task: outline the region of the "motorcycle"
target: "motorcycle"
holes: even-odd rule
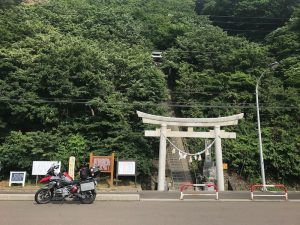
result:
[[[64,172],[65,173],[58,173],[56,172],[59,167],[58,165],[52,165],[47,172],[46,176],[39,180],[39,183],[48,183],[44,187],[38,190],[35,195],[35,201],[39,204],[44,204],[48,203],[52,200],[63,200],[67,198],[79,199],[81,203],[85,204],[89,204],[93,203],[96,197],[96,188],[97,182],[95,178],[100,172],[99,167],[94,167],[90,169],[90,175],[83,180],[74,180],[70,177],[68,173]]]

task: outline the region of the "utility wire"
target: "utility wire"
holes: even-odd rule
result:
[[[255,22],[239,21],[222,21],[210,20],[214,23],[230,24],[245,24],[260,25],[281,25],[285,22],[267,22],[269,23],[265,22],[267,23],[259,22]]]
[[[196,97],[194,98],[198,98],[202,95],[206,97],[207,96],[212,96],[225,97],[229,97],[232,95],[223,95],[219,92],[191,92],[187,93],[183,92],[180,92],[172,94],[172,97],[176,98],[180,98],[182,96],[187,96],[186,94],[190,95],[191,98]],[[300,94],[288,94],[289,98],[299,98],[300,96]],[[282,96],[281,93],[276,95],[274,96]],[[253,98],[255,93],[250,93],[248,94],[253,94]]]
[[[249,19],[259,19],[274,20],[288,20],[291,18],[283,17],[279,18],[281,17],[249,17],[243,16],[227,15],[208,15],[210,14],[204,15],[205,14],[199,16],[207,16],[219,18],[234,18]]]
[[[173,107],[184,108],[198,107],[203,108],[254,108],[256,107],[255,103],[249,103],[223,104],[224,105],[218,104],[214,105],[202,104],[198,104],[192,103],[190,104],[178,102],[170,102],[168,105]],[[0,98],[0,102],[4,102],[25,103],[39,103],[70,104],[89,105],[91,104],[87,101],[83,101],[57,100],[52,101],[41,99],[28,100],[24,99],[10,99]],[[140,102],[122,103],[118,103],[98,102],[102,105],[123,106],[147,106],[151,105],[154,106],[159,105],[163,106],[167,103],[163,102]],[[262,104],[261,103],[261,108],[274,109],[297,109],[300,107],[292,106],[270,106]]]
[[[244,29],[246,30],[242,29],[229,29],[223,28],[224,31],[229,31],[244,32],[262,32],[266,33],[274,31],[272,30],[259,30],[255,29],[257,30],[253,29]]]
[[[167,55],[173,52],[180,53],[187,53],[185,54],[193,53],[214,54],[220,54],[216,52],[207,51],[193,50],[186,50],[176,49],[172,48],[174,49],[160,50],[156,50],[154,51],[158,51],[162,52],[162,55]],[[267,55],[275,57],[276,56],[281,56],[286,54],[287,53],[276,54],[268,52]]]

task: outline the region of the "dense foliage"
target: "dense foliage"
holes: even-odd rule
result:
[[[295,8],[300,5],[298,0],[226,0],[196,0],[196,10],[199,15],[209,15],[209,17],[213,22],[213,24],[221,27],[231,34],[236,34],[245,36],[253,40],[263,41],[264,37],[275,29],[284,25],[290,18]]]
[[[275,17],[280,14],[277,10],[285,10],[284,18],[292,16],[291,20],[271,33],[259,44],[240,37],[232,36],[212,24],[209,17],[197,15],[196,10],[205,14],[231,14],[240,15],[240,10],[252,9],[249,1],[236,1],[239,5],[219,7],[222,1],[142,0],[107,1],[97,0],[55,0],[37,4],[11,6],[0,9],[0,174],[5,177],[10,169],[31,170],[31,161],[59,159],[66,165],[69,156],[74,155],[79,162],[86,161],[90,151],[102,155],[110,154],[114,151],[119,158],[136,158],[141,174],[151,174],[151,160],[157,158],[158,140],[143,137],[144,126],[136,114],[136,110],[167,116],[166,102],[173,106],[178,117],[210,117],[225,116],[243,112],[246,118],[236,127],[226,128],[237,132],[237,140],[224,140],[224,161],[228,162],[230,168],[250,179],[259,177],[259,163],[255,100],[255,86],[257,77],[264,73],[260,88],[261,115],[266,169],[268,178],[291,182],[300,176],[299,137],[300,129],[299,107],[300,63],[299,59],[300,28],[299,11],[294,10],[295,1],[288,2],[283,9],[280,5],[271,12],[266,7],[261,14],[250,15],[258,17],[268,15]],[[163,51],[163,62],[153,63],[151,53],[154,49]],[[203,147],[203,140],[188,140],[190,152]],[[274,71],[266,68],[276,60],[281,64]]]
[[[1,45],[0,51],[1,101],[0,123],[1,127],[1,160],[5,174],[10,168],[30,170],[30,162],[34,160],[63,159],[63,164],[67,163],[68,156],[72,155],[79,156],[79,161],[87,160],[88,152],[93,151],[97,154],[110,154],[114,150],[118,157],[133,158],[138,158],[140,170],[144,173],[148,173],[151,165],[148,159],[153,157],[151,142],[146,142],[143,136],[141,124],[137,124],[136,109],[159,113],[163,110],[157,103],[164,101],[166,94],[166,88],[164,74],[152,64],[151,49],[141,36],[140,25],[133,22],[133,17],[125,10],[121,11],[116,7],[103,6],[101,2],[77,1],[56,1],[40,5],[30,6],[24,6],[3,10],[0,15]],[[25,159],[20,161],[18,155]]]

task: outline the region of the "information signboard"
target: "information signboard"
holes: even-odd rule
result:
[[[136,177],[137,179],[136,170],[136,161],[132,160],[119,160],[118,158],[117,165],[117,174],[116,185],[118,185],[119,177],[120,176],[134,176],[135,178],[135,187],[136,185]]]
[[[135,161],[119,160],[118,163],[118,169],[117,171],[118,175],[125,176],[135,176],[136,174],[136,163]]]
[[[49,168],[53,165],[54,165],[58,164],[59,166],[58,171],[60,171],[61,167],[61,162],[59,161],[33,161],[32,170],[32,175],[37,175],[35,176],[42,175],[46,175],[47,172]]]
[[[94,166],[99,167],[100,171],[103,172],[110,172],[111,170],[111,157],[109,156],[95,156],[93,162],[94,160],[93,165]]]
[[[10,174],[9,185],[10,187],[12,183],[15,183],[22,184],[22,186],[25,186],[26,172],[24,171],[11,171]]]
[[[110,173],[110,178],[109,185],[112,186],[113,186],[114,165],[114,154],[113,152],[111,156],[94,156],[92,151],[90,154],[90,162],[89,166],[92,167],[99,167],[101,173]]]

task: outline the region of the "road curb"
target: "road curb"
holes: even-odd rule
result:
[[[96,200],[105,201],[140,201],[140,195],[138,194],[97,194]]]
[[[34,194],[0,194],[0,200],[3,201],[33,201],[34,199]]]
[[[96,200],[103,201],[139,201],[140,199],[140,195],[138,194],[97,194]],[[0,194],[0,201],[33,201],[34,199],[34,194]]]

